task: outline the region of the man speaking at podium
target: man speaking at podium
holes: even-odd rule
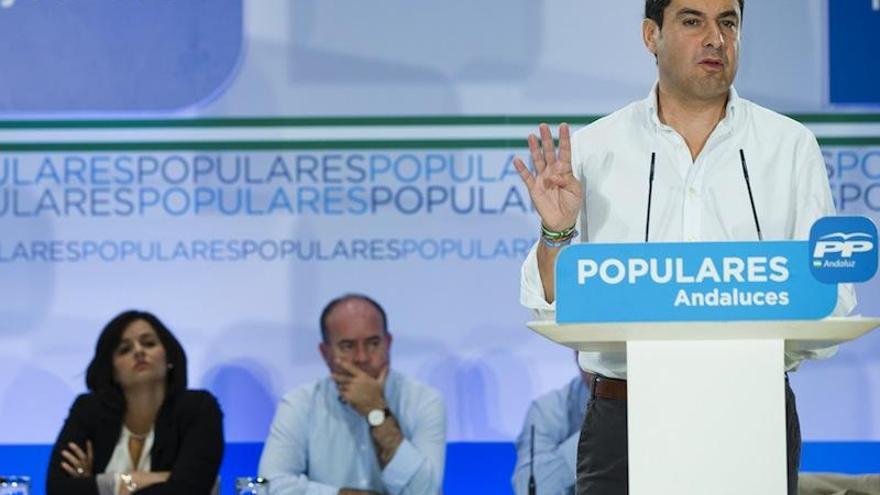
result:
[[[646,0],[642,34],[645,46],[657,58],[658,78],[649,95],[571,134],[565,123],[558,130],[559,147],[556,151],[548,125],[539,126],[540,140],[532,134],[528,139],[534,173],[519,158],[514,162],[540,216],[543,233],[522,267],[521,301],[544,319],[554,319],[554,263],[561,248],[572,242],[623,243],[644,242],[792,240],[808,238],[814,220],[835,213],[821,152],[813,134],[803,125],[739,97],[732,85],[738,66],[744,0]],[[623,352],[582,352],[578,360],[583,370],[593,374],[592,396],[578,446],[577,493],[592,495],[626,494],[628,481],[627,442],[626,357]],[[794,397],[786,379],[788,492],[796,495],[800,453],[800,432]],[[805,348],[786,352],[786,370],[793,370],[803,359],[828,357],[837,349]],[[851,285],[840,288],[835,315],[847,314],[856,303]]]

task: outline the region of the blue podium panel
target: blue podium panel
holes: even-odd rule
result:
[[[875,41],[880,29],[880,0],[829,0],[829,36],[830,102],[837,104],[880,104],[880,46]]]
[[[837,285],[819,282],[811,273],[809,243],[805,241],[778,241],[772,242],[581,244],[570,246],[560,253],[556,267],[557,323],[664,321],[693,321],[819,319],[829,315],[836,305]]]

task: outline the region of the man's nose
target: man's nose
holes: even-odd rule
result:
[[[720,27],[715,23],[707,23],[708,28],[704,42],[704,46],[707,47],[722,48],[725,42],[723,33]]]
[[[362,363],[367,361],[368,357],[365,347],[361,345],[355,347],[354,358],[355,362]]]

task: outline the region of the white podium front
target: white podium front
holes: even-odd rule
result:
[[[821,320],[796,320],[762,321],[557,324],[553,322],[530,322],[531,329],[553,341],[580,351],[627,351],[629,490],[630,495],[785,495],[787,486],[784,373],[784,351],[805,344],[840,344],[857,338],[880,326],[880,318],[828,318]]]

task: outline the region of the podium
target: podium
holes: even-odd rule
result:
[[[637,495],[784,495],[787,489],[784,371],[784,351],[802,347],[841,344],[858,338],[880,325],[880,318],[832,318],[817,320],[643,322],[563,324],[550,321],[530,322],[528,327],[552,341],[580,351],[627,351],[628,407],[629,494]]]

